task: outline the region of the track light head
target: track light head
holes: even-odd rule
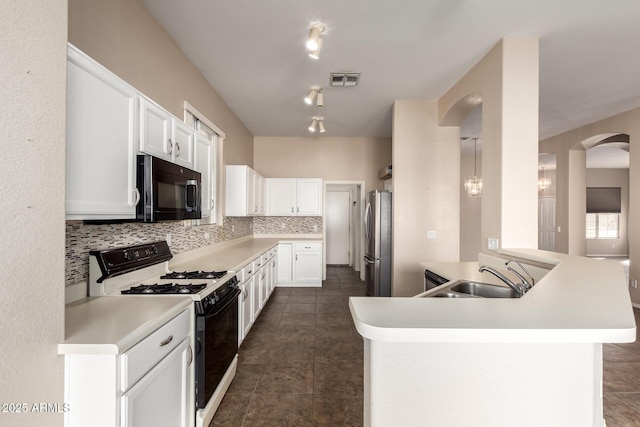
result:
[[[310,132],[315,132],[318,124],[318,120],[314,118],[311,123],[308,129]]]
[[[323,92],[320,90],[317,95],[316,104],[317,107],[323,107],[324,105],[324,101]]]
[[[319,126],[319,133],[325,133],[326,131],[325,126],[324,128],[323,120],[322,120],[318,122]]]
[[[310,90],[308,94],[304,99],[305,103],[309,105],[311,105],[316,97],[319,93],[321,89],[319,86],[311,86]]]
[[[317,50],[319,45],[320,35],[324,32],[325,28],[323,24],[316,22],[311,25],[307,42],[306,41],[306,46],[309,51],[313,51]]]
[[[309,54],[308,54],[310,58],[317,60],[319,59],[319,55],[322,47],[323,39],[321,38],[319,38],[317,42],[317,46],[316,49],[309,51]]]
[[[312,121],[308,129],[309,131],[315,133],[317,129],[318,131],[319,129],[319,133],[323,133],[327,131],[326,130],[323,123],[324,118],[319,116],[314,116],[313,118],[312,116]]]

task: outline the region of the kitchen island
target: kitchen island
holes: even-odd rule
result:
[[[364,337],[365,359],[365,426],[401,425],[408,426],[439,425],[447,426],[516,425],[520,426],[561,425],[602,426],[602,343],[631,342],[635,340],[635,323],[623,268],[619,263],[570,256],[541,251],[512,249],[500,251],[503,258],[517,258],[555,265],[551,271],[520,299],[443,298],[350,298],[350,308],[357,330]],[[465,279],[488,281],[485,275],[479,276],[477,263],[424,263],[428,269],[450,280]]]

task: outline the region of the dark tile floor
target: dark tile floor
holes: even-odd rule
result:
[[[363,410],[363,342],[353,325],[348,306],[348,297],[352,295],[365,295],[365,285],[351,268],[343,267],[328,267],[326,280],[321,288],[276,288],[239,350],[239,364],[236,376],[222,402],[210,426],[361,426]],[[628,344],[604,344],[604,410],[607,427],[640,427],[640,341]],[[635,308],[636,324],[640,326],[640,309]],[[636,334],[640,339],[640,328]]]
[[[603,349],[604,359],[603,366],[604,410],[607,427],[640,427],[640,309],[634,308],[636,323],[636,342],[627,344],[605,344]]]
[[[366,295],[365,285],[350,267],[327,267],[327,279],[321,288],[276,288],[239,350],[239,363],[236,376],[209,426],[361,426],[363,414],[363,341],[355,329],[348,307],[348,296]]]

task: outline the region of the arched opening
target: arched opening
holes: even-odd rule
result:
[[[482,223],[481,194],[477,197],[470,197],[463,184],[467,178],[474,176],[482,177],[482,104],[480,103],[470,110],[461,125],[460,170],[460,261],[476,261],[482,249],[481,225]]]

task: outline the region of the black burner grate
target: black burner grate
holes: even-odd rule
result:
[[[144,285],[134,286],[129,289],[120,291],[123,294],[140,294],[144,295],[151,294],[195,294],[205,288],[207,284],[177,284],[170,283],[166,284],[162,284]]]
[[[218,279],[222,277],[227,274],[227,271],[191,271],[189,272],[185,271],[183,272],[171,272],[160,277],[162,279],[189,279],[187,280],[196,279]]]

